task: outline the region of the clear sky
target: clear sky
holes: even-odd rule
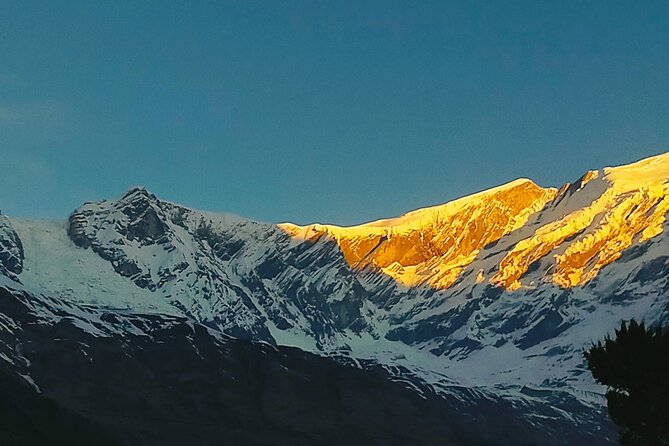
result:
[[[201,209],[230,212],[261,220],[350,224],[398,214],[412,209],[438,203],[525,176],[544,186],[559,186],[589,169],[628,162],[669,150],[669,1],[529,1],[525,2],[371,1],[74,1],[0,1],[0,209],[11,216],[64,218],[82,202],[117,197],[130,186],[143,185],[160,197]]]

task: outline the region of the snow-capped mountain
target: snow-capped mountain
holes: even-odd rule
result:
[[[669,322],[669,238],[665,216],[669,208],[669,153],[624,166],[592,171],[558,189],[541,187],[525,178],[448,203],[357,226],[268,224],[231,215],[200,212],[160,199],[142,188],[131,189],[117,200],[83,204],[64,222],[32,221],[0,218],[0,272],[29,292],[80,307],[115,312],[129,311],[186,319],[233,337],[295,347],[322,355],[380,364],[405,379],[418,380],[447,395],[453,386],[462,386],[512,401],[518,407],[535,407],[524,415],[537,427],[556,419],[589,434],[603,428],[597,414],[602,412],[602,392],[584,368],[582,348],[611,332],[621,319],[638,318],[650,323]],[[535,401],[548,402],[551,414],[537,412]]]

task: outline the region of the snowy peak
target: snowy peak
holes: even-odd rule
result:
[[[411,286],[426,284],[436,288],[448,288],[457,280],[463,268],[474,260],[481,249],[524,225],[531,215],[541,210],[558,192],[554,189],[545,189],[526,179],[520,179],[510,183],[444,204],[410,212],[400,217],[376,221],[358,226],[340,227],[329,225],[314,225],[306,228],[288,224],[280,226],[291,236],[309,238],[325,233],[335,239],[348,263],[356,269],[378,269],[404,285]]]
[[[85,247],[91,246],[92,242],[90,235],[99,229],[104,221],[112,222],[118,230],[124,232],[128,240],[137,240],[144,244],[149,244],[165,236],[166,226],[163,220],[162,210],[160,206],[160,202],[157,197],[143,188],[132,188],[116,201],[110,201],[106,200],[95,203],[87,203],[72,213],[69,219],[69,227],[68,232],[73,240],[78,246]]]
[[[168,302],[198,320],[237,337],[275,342],[299,334],[309,333],[309,339],[299,341],[310,346],[321,343],[341,329],[362,330],[366,325],[360,314],[364,290],[331,245],[294,245],[286,234],[274,225],[261,223],[226,214],[200,212],[161,200],[141,187],[129,191],[117,200],[86,204],[70,215],[68,232],[72,241],[81,248],[90,249],[112,265],[117,273]],[[323,264],[335,261],[331,268],[323,268]]]
[[[396,232],[404,230],[411,231],[426,225],[432,225],[436,221],[446,219],[467,209],[483,206],[487,200],[492,200],[498,202],[506,202],[519,201],[518,196],[527,194],[529,197],[541,199],[554,195],[555,189],[543,189],[530,180],[521,178],[505,184],[467,196],[439,205],[420,209],[409,212],[399,217],[380,220],[364,224],[356,227],[342,228],[351,230],[376,227],[391,229]],[[515,205],[510,202],[511,207]]]
[[[669,181],[669,152],[659,155],[647,158],[631,164],[614,167],[608,167],[603,169],[606,180],[616,189],[622,191],[629,191],[646,188],[650,188],[665,187]]]
[[[603,169],[604,176],[592,170],[584,177],[587,181],[574,191],[568,201],[579,205],[562,209],[566,211],[564,215],[554,212],[542,219],[532,233],[518,242],[502,260],[492,282],[510,289],[517,289],[523,286],[521,278],[535,264],[551,254],[552,260],[545,261],[544,269],[553,271],[544,276],[543,280],[566,288],[583,285],[595,278],[603,268],[619,258],[625,250],[636,244],[641,244],[663,233],[669,204],[669,154],[664,154],[624,166]]]
[[[287,223],[279,226],[295,240],[316,240],[324,235],[335,240],[349,265],[354,269],[380,271],[405,286],[427,285],[436,289],[446,289],[455,284],[469,265],[475,266],[477,257],[485,257],[484,248],[515,233],[507,255],[497,264],[478,268],[477,283],[486,280],[483,269],[488,272],[488,282],[514,291],[524,285],[520,279],[541,261],[549,272],[539,279],[564,287],[580,286],[592,280],[602,268],[619,258],[625,249],[655,237],[663,231],[666,213],[669,208],[669,154],[663,154],[625,166],[588,171],[574,183],[568,183],[559,190],[539,187],[529,179],[520,179],[504,185],[440,205],[413,211],[402,216],[349,227],[326,225],[297,226]]]

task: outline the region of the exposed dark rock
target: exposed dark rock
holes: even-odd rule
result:
[[[650,281],[669,276],[669,256],[661,256],[643,264],[632,280],[644,284]]]
[[[68,222],[67,233],[71,240],[78,246],[82,248],[87,248],[91,246],[91,240],[86,233],[86,229],[88,222],[86,215],[80,212],[75,212],[70,215]]]
[[[568,328],[570,324],[564,320],[563,316],[556,310],[553,309],[544,312],[538,317],[537,321],[533,324],[531,329],[527,331],[523,337],[516,342],[517,346],[522,349],[527,349],[545,340],[555,337],[563,331]]]
[[[24,252],[22,243],[18,235],[12,226],[10,222],[4,215],[0,215],[0,274],[7,276],[13,279],[17,279],[17,276],[23,271]]]
[[[458,340],[449,338],[453,333],[462,327],[479,307],[479,301],[470,301],[460,306],[452,309],[443,314],[436,315],[419,321],[415,323],[401,325],[396,328],[389,331],[386,338],[393,341],[399,340],[409,345],[430,340],[434,340],[442,343],[438,349],[434,349],[433,354],[447,354],[455,348]]]

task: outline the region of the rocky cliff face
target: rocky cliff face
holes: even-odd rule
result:
[[[132,309],[189,318],[207,327],[235,337],[297,347],[321,354],[347,355],[354,363],[362,359],[406,370],[438,390],[453,384],[484,388],[500,397],[519,402],[538,397],[556,411],[574,411],[574,422],[595,429],[592,414],[602,407],[601,391],[584,368],[581,351],[592,340],[605,336],[623,319],[642,319],[650,324],[669,320],[669,236],[665,219],[669,201],[669,153],[626,166],[593,171],[558,190],[542,188],[525,179],[443,205],[411,212],[403,216],[352,227],[260,223],[230,215],[199,212],[162,200],[141,188],[130,190],[118,200],[89,203],[76,210],[65,224],[7,220],[4,240],[12,240],[14,255],[0,258],[9,277],[19,278],[26,287],[69,302],[113,309]],[[26,256],[18,254],[22,239]],[[537,413],[536,423],[546,423]]]
[[[23,247],[20,239],[6,216],[0,214],[0,274],[10,277],[16,280],[22,271],[24,258]]]

